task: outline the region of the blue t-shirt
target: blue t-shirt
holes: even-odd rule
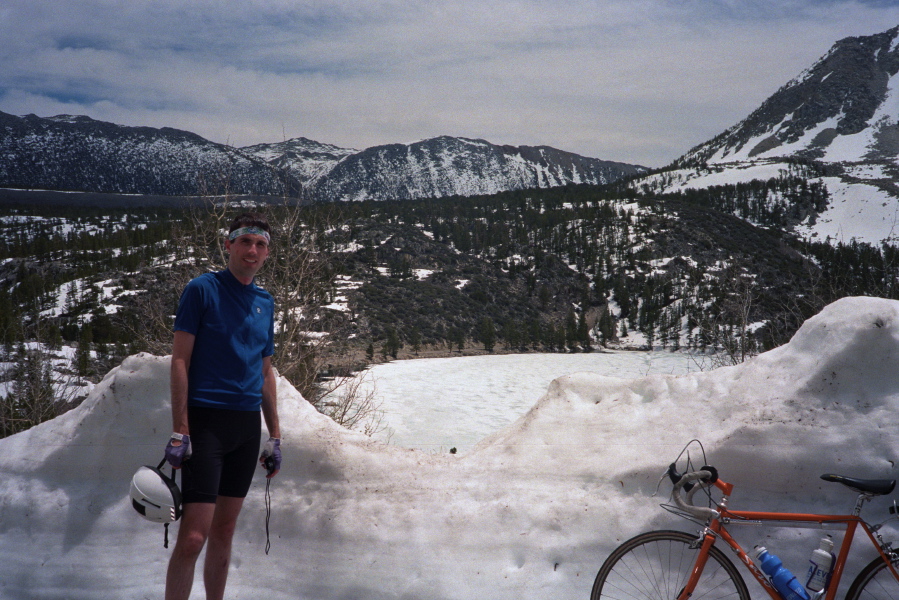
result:
[[[207,273],[191,280],[182,293],[173,329],[193,334],[195,338],[188,376],[188,405],[250,411],[261,409],[263,378],[262,368],[263,358],[274,353],[274,301],[270,294],[253,283],[246,285],[239,282],[228,269],[214,273]]]

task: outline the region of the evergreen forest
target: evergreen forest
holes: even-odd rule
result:
[[[803,322],[833,300],[853,294],[897,298],[897,248],[850,241],[798,239],[792,226],[821,212],[828,203],[827,189],[797,172],[769,180],[667,194],[627,183],[507,192],[486,196],[379,202],[298,205],[271,203],[262,208],[273,222],[291,224],[272,242],[279,266],[265,267],[258,281],[288,307],[302,300],[303,311],[284,311],[281,323],[303,333],[280,338],[280,352],[297,360],[279,369],[314,382],[382,359],[470,352],[585,352],[611,348],[650,348],[700,352],[732,364],[786,342]],[[0,309],[0,341],[5,362],[5,396],[0,424],[41,422],[40,410],[29,411],[27,399],[49,396],[68,407],[79,397],[59,393],[99,379],[126,356],[143,351],[164,353],[181,286],[192,276],[223,265],[217,234],[199,239],[203,223],[242,210],[235,198],[221,198],[188,206],[103,207],[0,204]],[[296,275],[301,255],[304,278],[286,286],[278,279]],[[2,435],[18,430],[10,424]]]

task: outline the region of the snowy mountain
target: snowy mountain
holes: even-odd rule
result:
[[[157,195],[250,194],[268,196],[296,195],[301,188],[304,196],[327,201],[369,199],[382,200],[481,194],[517,189],[554,187],[574,183],[605,183],[645,170],[636,166],[599,160],[545,147],[519,147],[497,146],[484,141],[442,137],[407,145],[395,144],[358,151],[298,138],[284,142],[236,148],[211,142],[191,133],[170,128],[128,127],[97,121],[85,116],[21,117],[0,113],[0,187],[13,188]]]
[[[240,148],[243,152],[262,160],[280,170],[285,170],[289,172],[297,179],[305,184],[311,181],[318,181],[333,169],[335,165],[343,159],[359,152],[358,150],[343,148],[318,142],[303,137],[276,143],[261,144]]]
[[[481,140],[442,136],[410,144],[395,144],[372,147],[360,152],[319,145],[310,146],[307,140],[293,140],[285,145],[267,145],[243,149],[278,166],[288,166],[291,173],[306,183],[312,196],[322,200],[405,199],[490,194],[509,190],[556,187],[568,184],[604,184],[646,170],[637,166],[585,157],[545,146],[529,147],[500,146]]]
[[[836,43],[828,53],[765,101],[745,119],[718,136],[690,150],[667,169],[636,182],[634,186],[650,193],[681,193],[687,190],[716,189],[749,183],[798,176],[806,178],[809,185],[822,185],[828,192],[826,207],[808,213],[791,229],[803,237],[849,242],[853,240],[877,244],[899,240],[899,47],[899,26],[882,33],[865,37],[846,38]],[[772,207],[790,200],[774,194],[766,200]]]
[[[843,486],[818,479],[823,472],[867,478],[896,478],[899,442],[899,372],[894,366],[899,347],[899,302],[854,297],[837,302],[806,322],[791,342],[739,366],[683,375],[620,379],[589,372],[561,373],[524,416],[480,442],[472,451],[454,455],[389,446],[341,428],[315,410],[283,379],[278,386],[285,463],[272,484],[271,553],[265,554],[264,478],[257,476],[238,524],[227,594],[231,599],[314,599],[544,600],[584,600],[603,561],[620,542],[647,529],[676,529],[696,533],[701,527],[662,510],[671,487],[659,477],[692,438],[703,441],[708,462],[693,445],[692,460],[716,466],[722,478],[736,486],[729,508],[847,514],[857,495]],[[140,519],[127,498],[130,477],[141,464],[157,464],[170,428],[168,358],[137,354],[109,373],[81,406],[60,417],[0,441],[0,597],[21,600],[111,600],[161,597],[169,550],[162,547],[162,527]],[[822,534],[820,529],[781,530],[748,526],[733,531],[745,548],[764,542],[791,570],[804,569]],[[873,523],[887,522],[881,532],[887,541],[896,539],[896,527],[887,510],[893,499],[885,496],[865,506],[862,515]],[[858,560],[848,565],[841,590],[872,557],[866,542],[856,539]],[[445,408],[446,420],[467,409],[465,396],[452,396]],[[192,598],[204,597],[200,574]],[[765,592],[752,585],[753,598]]]
[[[867,162],[886,161],[896,164],[899,156],[899,25],[885,32],[871,36],[846,38],[838,42],[817,62],[775,93],[745,119],[715,138],[693,149],[680,160],[684,163],[718,163],[787,156],[833,162]]]
[[[282,189],[281,175],[263,162],[228,146],[213,143],[189,132],[168,128],[128,127],[95,120],[85,116],[62,115],[45,119],[32,115],[19,117],[0,112],[0,187],[16,188],[175,196],[203,193],[218,194],[228,191],[239,194],[279,195]]]

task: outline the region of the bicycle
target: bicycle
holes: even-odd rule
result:
[[[861,570],[849,588],[845,600],[874,600],[899,599],[899,550],[882,540],[879,531],[885,522],[871,525],[860,517],[862,505],[875,497],[892,493],[896,480],[863,479],[827,474],[820,476],[824,481],[841,483],[859,494],[852,515],[831,515],[733,510],[726,505],[735,486],[720,479],[716,468],[708,466],[684,474],[676,473],[676,462],[670,465],[665,474],[674,485],[672,495],[674,506],[662,505],[667,510],[702,526],[698,535],[672,530],[646,532],[625,542],[613,551],[599,570],[591,592],[591,600],[750,600],[750,594],[741,573],[719,546],[728,546],[773,600],[785,600],[727,528],[741,524],[772,524],[778,527],[812,527],[824,529],[844,529],[845,533],[839,546],[828,585],[819,592],[810,593],[811,600],[834,600],[857,528],[863,529],[879,555]],[[707,506],[693,504],[700,490],[707,499]],[[721,500],[714,500],[711,488],[718,489]],[[896,514],[898,505],[894,502],[889,512]]]

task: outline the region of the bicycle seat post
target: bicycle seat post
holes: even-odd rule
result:
[[[861,510],[865,502],[869,501],[876,495],[869,493],[860,493],[857,499],[855,507],[852,513],[853,516],[860,516]]]

